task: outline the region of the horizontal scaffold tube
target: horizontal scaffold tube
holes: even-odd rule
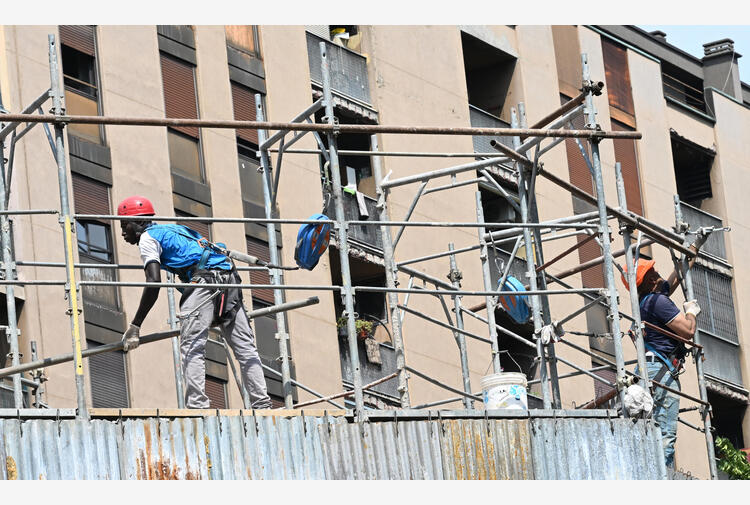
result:
[[[635,131],[608,131],[586,130],[509,128],[451,127],[388,125],[297,123],[261,121],[213,120],[205,119],[163,118],[103,116],[34,114],[4,114],[3,119],[7,122],[43,123],[62,124],[101,124],[137,126],[187,127],[210,128],[252,129],[329,132],[374,134],[379,133],[404,134],[492,136],[520,136],[594,138],[638,139],[642,138],[642,133]]]
[[[46,358],[16,366],[0,369],[0,378],[28,371],[55,365],[71,361],[75,358],[72,352],[54,357]],[[277,313],[320,303],[318,296],[299,301],[289,302],[252,311],[247,313],[249,319]],[[123,347],[123,342],[122,341],[83,350],[81,356],[84,358],[107,352],[116,351],[121,351]],[[180,330],[174,330],[170,331],[154,333],[146,335],[140,336],[140,344],[146,344],[178,336]]]

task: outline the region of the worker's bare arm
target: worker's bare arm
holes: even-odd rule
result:
[[[687,339],[692,339],[694,335],[697,325],[695,316],[688,314],[687,315],[680,313],[670,322],[666,325],[677,335]]]
[[[158,298],[159,292],[159,287],[145,287],[143,291],[138,309],[135,316],[131,322],[139,328]],[[146,282],[153,282],[157,283],[161,282],[160,264],[154,261],[149,263],[145,268]]]

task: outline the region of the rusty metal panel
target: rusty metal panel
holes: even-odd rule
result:
[[[179,418],[142,418],[113,421],[106,420],[0,419],[0,453],[3,457],[1,479],[126,479],[130,480],[195,479],[326,479],[319,428],[323,424],[335,425],[346,422],[345,418],[253,416],[207,416]]]
[[[475,420],[457,419],[440,421],[410,421],[366,423],[361,427],[357,424],[331,426],[330,433],[323,432],[323,449],[326,460],[326,474],[333,479],[398,479],[421,480],[446,479],[527,479],[533,477],[527,420]]]
[[[609,420],[593,419],[530,419],[531,433],[531,445],[534,463],[534,478],[539,479],[666,479],[666,471],[663,456],[660,432],[651,420],[633,420],[614,418]]]

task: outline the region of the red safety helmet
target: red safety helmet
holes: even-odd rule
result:
[[[636,287],[640,286],[647,272],[654,267],[656,261],[640,258],[636,270]],[[621,280],[629,290],[628,282],[624,275],[621,274]],[[627,265],[626,264],[623,269],[627,274]]]
[[[154,215],[155,213],[152,203],[146,198],[139,196],[132,196],[125,199],[118,205],[117,212],[118,216],[129,216]]]

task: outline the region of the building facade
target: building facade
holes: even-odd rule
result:
[[[741,82],[732,41],[710,43],[699,60],[670,45],[663,35],[623,26],[0,26],[0,95],[5,111],[19,112],[49,88],[48,34],[56,35],[67,114],[88,115],[256,120],[255,95],[261,94],[265,119],[286,123],[321,96],[320,41],[328,44],[336,115],[340,123],[424,126],[509,126],[516,106],[523,102],[529,126],[581,92],[581,53],[587,54],[593,80],[605,82],[603,93],[594,100],[602,130],[638,130],[644,138],[601,142],[601,156],[608,202],[617,202],[613,166],[620,161],[625,181],[628,209],[669,229],[675,222],[673,195],[679,195],[689,226],[730,226],[731,232],[713,234],[692,273],[700,306],[699,329],[706,352],[705,370],[715,430],[743,448],[750,437],[750,417],[746,416],[750,362],[747,316],[739,308],[750,302],[749,273],[740,259],[750,245],[750,207],[741,189],[750,185],[749,149],[743,140],[750,134],[750,86]],[[159,215],[207,217],[265,217],[256,130],[71,125],[66,129],[71,205],[77,214],[107,215],[122,198],[136,194],[152,199]],[[128,353],[106,353],[85,362],[87,401],[94,407],[176,407],[172,343],[163,340]],[[351,360],[336,327],[344,302],[331,291],[319,291],[320,304],[286,314],[293,378],[327,395],[352,387]],[[499,168],[492,170],[496,183],[464,184],[478,174],[460,173],[451,191],[426,194],[412,210],[413,189],[396,188],[388,199],[391,220],[471,222],[477,220],[477,192],[486,222],[513,222],[521,219],[500,193],[519,191],[513,176]],[[61,286],[28,285],[15,288],[22,361],[30,360],[32,341],[40,358],[71,352],[67,307]],[[274,176],[279,178],[275,212],[281,217],[302,219],[330,208],[325,160],[313,152],[317,142],[308,134],[286,153]],[[138,250],[120,239],[116,222],[93,219],[76,222],[77,258],[82,280],[143,281]],[[59,208],[54,159],[44,129],[37,125],[16,146],[9,205],[11,209]],[[473,161],[472,153],[493,152],[487,137],[383,134],[377,140],[383,151],[468,153],[464,158],[383,157],[383,173],[401,177]],[[22,280],[64,278],[62,269],[42,264],[63,262],[62,234],[56,215],[25,215],[12,217],[17,276]],[[402,319],[407,365],[460,390],[461,366],[453,333],[409,312]],[[87,348],[118,341],[137,308],[141,288],[92,286],[82,288],[82,320]],[[345,152],[370,149],[367,135],[341,134],[338,138],[347,219],[378,219],[372,160]],[[360,349],[364,384],[396,370],[386,295],[360,291],[354,304],[358,317],[374,322],[377,358]],[[394,254],[399,263],[453,248],[462,249],[478,243],[474,228],[406,228]],[[386,286],[378,228],[352,225],[350,231],[352,285]],[[268,260],[269,238],[264,225],[195,222],[191,226],[211,239]],[[207,348],[207,389],[213,408],[240,408],[242,404],[224,348],[216,339]],[[614,352],[604,307],[567,321],[568,339],[611,361]],[[593,194],[592,181],[576,141],[568,139],[545,154],[545,170]],[[541,178],[535,188],[540,221],[586,212],[594,208]],[[699,476],[708,476],[704,436],[685,424],[679,424],[676,465]],[[315,269],[284,272],[285,284],[341,285],[341,270],[335,241]],[[72,365],[47,368],[43,402],[52,407],[74,407],[76,396]],[[584,374],[561,380],[562,408],[573,409],[607,390]],[[279,371],[276,319],[263,317],[253,321],[264,365]],[[533,379],[534,353],[501,338],[501,364],[506,371],[524,371]],[[456,255],[463,289],[483,290],[480,256],[476,250]],[[473,391],[490,368],[491,355],[485,342],[468,339],[467,350]],[[448,398],[447,392],[413,374],[408,387],[413,406]],[[553,275],[601,255],[598,244],[590,241],[548,269]],[[398,408],[395,380],[376,386],[365,399],[372,408]],[[298,225],[282,224],[276,236],[283,264],[292,264]],[[445,280],[450,270],[447,256],[408,265],[423,276]],[[141,333],[167,330],[171,323],[164,291]],[[583,305],[583,298],[570,294],[550,297],[552,319],[559,319]],[[446,317],[435,297],[413,295],[407,307],[434,319]],[[601,267],[593,267],[565,280],[575,287],[604,287]],[[492,279],[497,282],[514,246],[508,241],[491,250]],[[557,355],[585,369],[605,363],[558,344]],[[655,244],[642,249],[666,276],[672,267],[669,251]],[[534,329],[497,310],[497,323],[531,339]],[[258,308],[274,304],[272,290],[247,290],[246,304]],[[544,255],[551,259],[576,243],[580,236],[545,242]],[[699,395],[694,365],[689,359],[682,380],[683,392]],[[284,405],[278,374],[267,371],[269,391],[277,405]],[[509,268],[522,279],[526,252],[521,246]],[[257,270],[241,273],[245,282],[268,284],[268,274]],[[466,317],[466,330],[486,336],[487,325]],[[698,411],[688,409],[680,418],[694,426],[702,425]],[[287,301],[307,298],[310,291],[286,291]],[[630,313],[627,291],[620,285],[621,311]],[[635,347],[624,342],[626,360],[635,360]],[[484,297],[464,297],[464,305],[480,304]],[[314,398],[295,388],[294,401]],[[610,381],[615,373],[605,369],[595,372]],[[458,400],[440,408],[463,408]],[[399,279],[405,287],[410,276],[402,272]],[[572,370],[558,362],[560,375]],[[570,124],[584,127],[583,115]],[[614,246],[621,241],[613,226]]]

